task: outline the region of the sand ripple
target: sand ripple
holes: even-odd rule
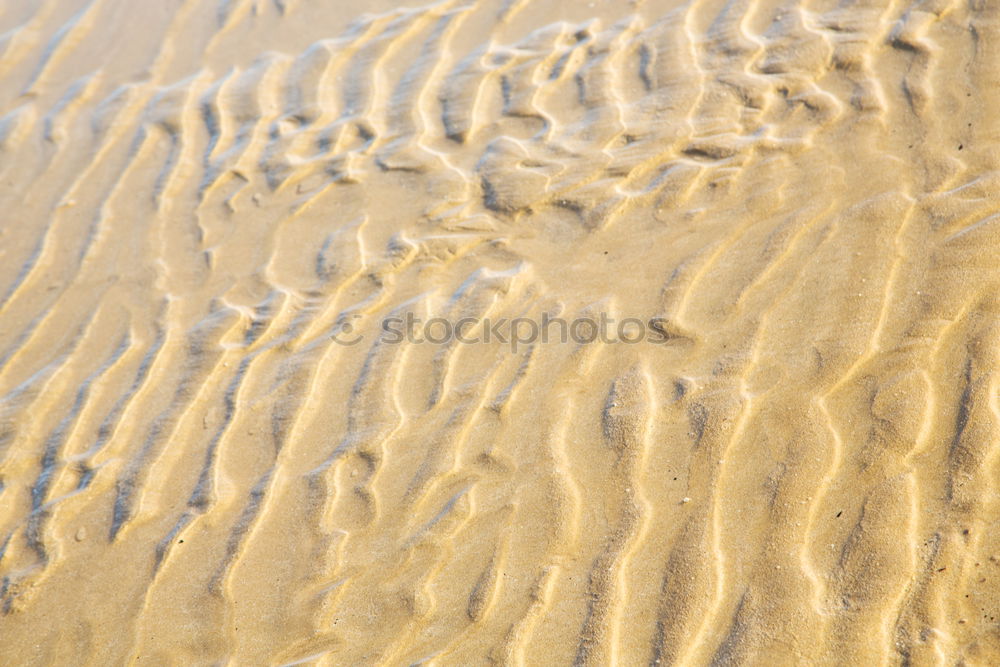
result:
[[[996,664],[1000,657],[998,455],[1000,436],[1000,174],[996,149],[1000,6],[981,2],[594,1],[452,0],[406,9],[389,2],[10,0],[0,7],[0,399],[0,660],[12,664],[819,664]],[[378,336],[385,318],[600,317],[662,321],[665,343],[394,344]],[[334,340],[349,329],[357,345]]]

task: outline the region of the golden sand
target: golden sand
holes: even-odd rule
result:
[[[751,665],[1000,665],[1000,464],[1000,4],[994,1],[742,0],[451,0],[405,9],[385,0],[3,0],[0,12],[0,657],[2,665]],[[484,333],[484,319],[656,321],[656,336],[639,341],[393,342],[383,336],[390,317],[472,321],[467,332]]]

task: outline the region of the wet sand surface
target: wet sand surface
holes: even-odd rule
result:
[[[15,665],[206,664],[429,665],[994,665],[1000,663],[1000,365],[1000,4],[993,2],[828,0],[450,1],[402,9],[385,0],[5,0],[0,9],[0,663]],[[647,335],[639,342],[568,340],[398,342],[384,336],[388,318],[468,320],[474,337],[485,319],[633,320]]]

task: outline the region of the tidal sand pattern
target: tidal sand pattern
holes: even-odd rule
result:
[[[2,665],[1000,665],[1000,4],[994,0],[641,0],[452,0],[405,8],[386,0],[3,0],[0,9],[0,657]],[[469,337],[485,333],[484,320],[656,322],[642,341],[387,339],[387,320],[469,321]]]

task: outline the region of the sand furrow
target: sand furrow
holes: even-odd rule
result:
[[[492,0],[337,5],[280,0],[132,3],[115,0],[10,0],[0,8],[0,381],[0,658],[12,664],[228,663],[241,664],[993,664],[1000,653],[997,622],[997,432],[1000,422],[996,117],[998,8],[949,0],[663,0],[557,3]]]

